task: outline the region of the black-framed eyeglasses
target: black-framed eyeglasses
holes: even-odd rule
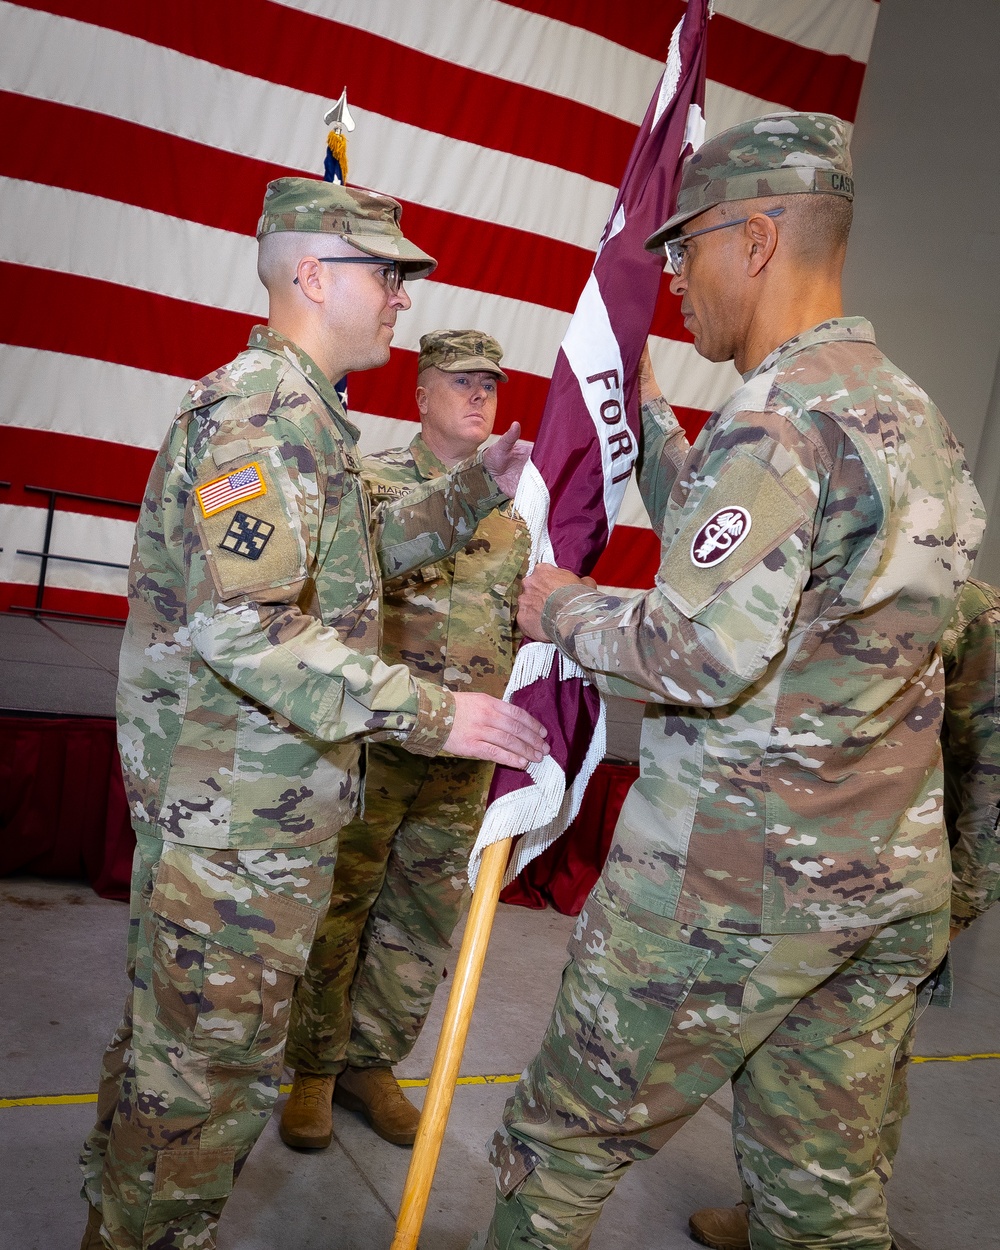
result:
[[[746,217],[728,221],[675,237],[665,243],[665,252],[668,266],[674,275],[679,276],[682,272],[686,250],[686,245],[689,240],[704,234],[745,223],[750,220],[750,216],[763,215],[773,218],[779,216],[785,211],[783,207],[777,207],[769,210],[765,210],[760,214],[752,214]]]
[[[316,257],[320,263],[348,263],[374,265],[379,268],[379,276],[389,292],[393,294],[398,293],[405,279],[405,275],[402,266],[399,262],[385,260],[380,258],[362,257]],[[293,284],[298,285],[297,275],[293,280]]]

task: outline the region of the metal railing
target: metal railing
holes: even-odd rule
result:
[[[40,559],[40,568],[33,606],[16,604],[9,605],[12,612],[25,612],[37,617],[46,616],[81,620],[118,625],[124,625],[123,619],[82,612],[66,611],[44,606],[44,600],[49,562],[55,561],[126,570],[128,565],[122,563],[67,555],[51,551],[51,537],[58,499],[69,499],[119,507],[139,512],[140,503],[39,486],[25,485],[23,490],[48,495],[48,500],[45,530],[41,551],[16,549],[17,554]]]

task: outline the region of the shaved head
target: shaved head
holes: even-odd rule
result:
[[[340,255],[361,255],[358,251],[347,243],[341,236],[325,233],[313,233],[292,230],[270,232],[259,239],[257,270],[259,278],[272,297],[278,294],[287,294],[285,288],[291,286],[299,261],[305,256]]]
[[[811,266],[828,262],[846,249],[853,216],[853,203],[844,196],[822,193],[811,193],[767,197],[725,202],[718,206],[721,216],[728,220],[743,218],[778,207],[785,210],[777,222],[779,235],[785,245],[790,246],[799,264]]]

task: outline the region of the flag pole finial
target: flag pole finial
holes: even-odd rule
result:
[[[350,134],[355,128],[355,123],[348,106],[346,86],[337,101],[324,115],[324,123],[340,133],[346,130]]]

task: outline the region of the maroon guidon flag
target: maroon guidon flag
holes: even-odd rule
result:
[[[689,0],[683,19],[673,33],[665,68],[639,131],[589,277],[560,348],[533,452],[514,501],[532,534],[531,564],[550,562],[586,576],[607,545],[638,453],[640,424],[636,371],[652,322],[663,272],[663,259],[644,251],[643,242],[673,213],[684,157],[703,141],[706,47],[710,0]],[[546,725],[551,754],[526,771],[497,767],[486,816],[469,865],[473,883],[483,847],[520,834],[506,874],[508,882],[564,831],[579,810],[586,785],[605,752],[605,720],[602,700],[575,663],[558,653],[553,644],[528,641],[519,649],[506,697]]]

